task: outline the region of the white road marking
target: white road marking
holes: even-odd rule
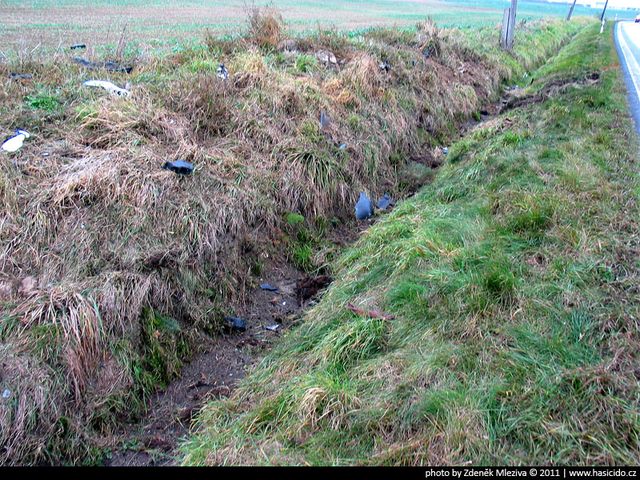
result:
[[[628,25],[624,23],[618,23],[618,42],[630,73],[630,75],[636,91],[636,95],[640,100],[640,65],[628,44],[625,37],[628,36],[634,38],[634,43],[640,47],[640,26],[630,25],[631,28],[627,28]],[[630,35],[628,34],[634,32]]]

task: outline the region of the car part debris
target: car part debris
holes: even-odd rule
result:
[[[229,74],[227,69],[223,63],[220,63],[217,69],[216,75],[223,80],[227,79]]]
[[[272,331],[274,332],[278,330],[280,326],[279,324],[276,324],[272,325],[263,327],[267,330]]]
[[[14,80],[29,80],[33,78],[33,74],[11,72],[8,77]]]
[[[367,310],[357,307],[350,303],[347,305],[347,309],[353,312],[359,316],[370,318],[387,320],[391,320],[395,319],[395,316],[386,314],[378,310]]]
[[[272,286],[272,285],[268,283],[264,283],[260,285],[260,288],[263,290],[271,291],[272,292],[276,292],[279,290],[278,287]]]
[[[194,167],[192,163],[182,160],[177,160],[170,162],[165,162],[162,168],[172,171],[177,174],[183,175],[187,175],[193,173]]]
[[[318,275],[320,276],[312,277],[308,276],[297,280],[296,282],[295,291],[298,302],[300,305],[304,301],[309,299],[317,294],[322,289],[328,286],[333,281],[332,277],[325,275]]]
[[[242,331],[240,332],[246,331],[246,323],[244,319],[237,317],[225,317],[226,326],[233,331]]]
[[[320,129],[322,130],[328,128],[331,122],[331,120],[329,116],[323,110],[322,112],[321,110],[319,119]]]
[[[338,148],[340,149],[338,150],[345,150],[347,148],[347,144],[345,143],[341,143]]]
[[[2,394],[2,398],[4,399],[8,399],[11,395],[11,391],[9,389],[5,389]]]
[[[97,62],[93,62],[81,57],[74,57],[73,60],[76,63],[86,68],[91,69],[104,69],[111,72],[131,73],[134,67],[130,66],[125,66],[113,61]]]
[[[111,82],[107,81],[99,80],[91,80],[84,82],[85,86],[102,88],[109,92],[110,94],[123,97],[127,97],[131,94],[127,89],[120,88]]]
[[[449,151],[448,147],[443,147],[442,149],[442,153],[445,155],[449,154],[448,153],[448,149]]]
[[[377,208],[381,210],[385,210],[394,204],[394,203],[388,193],[386,193],[378,200],[377,204]]]
[[[389,72],[391,68],[390,64],[386,61],[382,61],[379,65],[380,70],[381,70],[387,73]]]
[[[70,48],[72,50],[82,49],[86,49],[87,48],[86,44],[73,44],[75,45],[71,45]]]
[[[24,140],[30,137],[29,133],[23,130],[18,129],[13,136],[7,138],[3,143],[1,148],[5,151],[10,152],[15,152],[23,146]]]
[[[374,212],[372,203],[369,197],[363,192],[361,192],[358,200],[355,206],[355,215],[358,220],[364,220],[372,216]]]

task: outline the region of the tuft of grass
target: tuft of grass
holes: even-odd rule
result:
[[[29,107],[35,110],[42,110],[46,112],[50,113],[54,112],[59,109],[60,105],[60,101],[57,95],[44,92],[40,92],[33,95],[28,95],[25,100]]]
[[[268,6],[262,7],[253,5],[249,7],[247,12],[248,34],[248,38],[258,46],[263,48],[274,49],[283,37],[284,22],[282,16],[277,9],[272,6]]]
[[[640,460],[640,413],[637,402],[640,391],[635,369],[640,338],[635,319],[640,318],[638,246],[640,209],[637,140],[627,109],[620,69],[604,68],[616,63],[611,34],[599,35],[595,23],[580,33],[548,63],[532,73],[539,89],[557,81],[568,85],[544,101],[519,108],[484,124],[450,147],[453,157],[418,194],[401,202],[339,257],[333,266],[334,281],[320,301],[241,384],[231,398],[212,402],[199,414],[196,433],[181,446],[186,465],[245,464],[384,465],[461,464],[637,464]],[[347,303],[395,315],[392,321],[353,315]],[[576,77],[593,71],[602,72],[599,82],[586,86],[571,85]],[[529,51],[516,55],[530,71]],[[374,91],[361,84],[357,95],[375,95]],[[446,58],[448,45],[443,41],[439,55]]]

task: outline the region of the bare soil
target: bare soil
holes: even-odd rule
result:
[[[175,465],[179,443],[189,432],[196,414],[209,401],[230,395],[239,380],[244,377],[248,369],[265,355],[275,340],[295,324],[301,317],[304,309],[314,304],[315,299],[297,301],[296,282],[309,276],[282,261],[272,260],[258,280],[257,286],[247,292],[244,305],[236,311],[234,315],[245,319],[247,328],[245,332],[227,332],[216,338],[211,338],[203,353],[198,354],[183,369],[179,378],[174,381],[164,390],[156,393],[150,400],[146,416],[141,421],[125,425],[117,435],[117,447],[112,450],[105,464],[109,466],[164,466]],[[334,245],[342,247],[351,243],[372,224],[372,220],[358,223],[350,222],[342,224],[330,233],[328,238]],[[276,292],[265,290],[258,285],[265,283],[278,288]],[[267,328],[277,326],[275,331]]]
[[[150,400],[147,415],[141,422],[124,426],[119,435],[119,447],[113,451],[106,464],[110,466],[138,466],[171,465],[175,463],[175,455],[179,440],[188,433],[192,420],[201,407],[208,401],[229,395],[239,379],[243,377],[247,368],[260,358],[276,338],[293,325],[298,318],[301,307],[296,300],[295,281],[303,274],[286,264],[281,266],[270,266],[260,279],[260,283],[268,283],[278,288],[278,292],[270,292],[257,287],[248,293],[245,307],[234,313],[246,321],[247,330],[243,332],[229,332],[211,340],[202,353],[193,358],[191,362],[183,368],[180,378],[171,383],[167,389],[156,394]],[[277,331],[270,331],[266,327],[277,325]]]

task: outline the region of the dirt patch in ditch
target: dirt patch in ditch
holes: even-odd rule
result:
[[[166,466],[175,465],[180,441],[188,435],[194,419],[201,408],[209,401],[230,395],[249,367],[261,359],[280,336],[300,320],[305,309],[313,305],[328,283],[328,275],[307,275],[281,260],[271,259],[256,282],[258,286],[247,291],[244,305],[235,311],[234,315],[246,321],[246,331],[228,331],[216,338],[211,338],[201,353],[197,355],[182,369],[180,377],[174,381],[164,390],[153,395],[149,402],[147,413],[140,421],[125,425],[117,435],[118,446],[113,449],[105,462],[106,466]],[[336,246],[343,247],[353,243],[375,220],[362,222],[348,222],[337,227],[328,234],[328,240]],[[272,291],[261,288],[264,283],[278,290]]]
[[[112,452],[105,465],[114,466],[146,466],[175,464],[176,451],[180,440],[188,433],[193,417],[207,401],[229,395],[248,367],[264,355],[264,351],[285,331],[295,323],[302,307],[296,299],[296,282],[303,274],[288,265],[276,266],[272,264],[265,271],[259,280],[279,289],[275,292],[262,289],[258,286],[247,293],[245,306],[233,313],[246,321],[246,331],[228,332],[210,340],[209,344],[182,369],[181,376],[170,384],[167,389],[157,393],[150,399],[147,415],[139,422],[125,426],[118,436],[121,445]],[[275,328],[275,332],[266,328]]]

